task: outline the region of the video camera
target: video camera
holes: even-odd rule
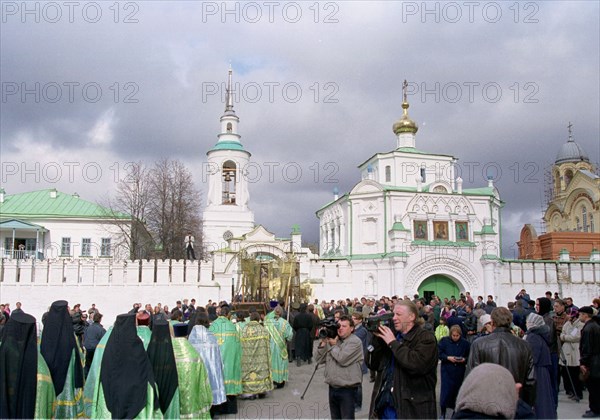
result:
[[[370,316],[364,320],[364,325],[367,330],[371,332],[377,331],[380,325],[387,326],[391,328],[392,321],[394,314],[392,313],[383,313],[385,314]]]
[[[329,317],[319,322],[319,326],[320,328],[318,337],[319,339],[328,338],[336,338],[338,334],[339,325],[337,321],[333,317]]]

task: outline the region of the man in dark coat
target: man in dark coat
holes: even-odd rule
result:
[[[498,307],[491,313],[492,333],[475,340],[472,344],[465,375],[468,376],[471,370],[482,363],[493,363],[501,365],[508,369],[513,375],[515,382],[523,385],[521,392],[521,399],[530,406],[535,405],[535,377],[533,359],[530,347],[525,341],[513,335],[510,328],[512,321],[512,315],[507,308]]]
[[[391,329],[386,326],[381,326],[374,334],[381,338],[390,348],[392,355],[391,361],[393,368],[393,393],[395,413],[397,418],[437,418],[436,392],[438,353],[438,347],[434,334],[422,328],[423,319],[419,317],[416,305],[408,300],[400,300],[394,307],[394,329],[399,332],[396,337]]]
[[[599,315],[593,316],[593,309],[589,306],[585,306],[579,309],[580,319],[586,323],[581,331],[580,352],[580,367],[586,382],[586,386],[589,392],[589,409],[582,417],[591,418],[600,416],[600,319]]]
[[[295,332],[295,346],[297,367],[301,365],[302,361],[306,361],[310,364],[312,362],[313,344],[313,340],[311,336],[311,331],[313,327],[313,320],[310,314],[307,313],[307,305],[304,303],[300,305],[299,312],[294,319],[293,328]]]

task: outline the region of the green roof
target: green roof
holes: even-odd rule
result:
[[[53,189],[42,190],[10,195],[6,195],[3,203],[0,203],[0,217],[5,218],[16,218],[20,219],[35,218],[112,218],[110,210],[103,207],[97,204],[80,198],[77,194],[72,195],[60,192]],[[116,217],[122,219],[130,219],[129,215],[120,212]],[[51,197],[54,192],[56,197]]]
[[[463,190],[462,194],[467,195],[491,196],[494,196],[494,188],[492,187],[480,187],[482,188],[477,188],[463,189]]]
[[[404,227],[402,222],[395,222],[392,227],[391,230],[394,231],[409,231],[411,230],[407,229]]]
[[[491,225],[483,225],[481,231],[479,232],[475,232],[476,235],[496,235],[496,233]]]
[[[247,153],[250,153],[246,151],[241,143],[236,141],[220,141],[222,142],[218,142],[208,151],[225,150],[236,150],[243,151]]]

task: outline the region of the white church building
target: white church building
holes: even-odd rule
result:
[[[322,278],[323,290],[352,290],[355,295],[382,296],[419,294],[424,295],[458,296],[461,291],[469,291],[473,294],[495,294],[499,274],[500,248],[500,212],[502,205],[499,194],[491,181],[484,187],[472,189],[463,188],[461,178],[455,176],[456,157],[418,150],[416,136],[419,127],[408,115],[409,105],[404,94],[403,115],[393,126],[395,141],[394,150],[373,155],[358,166],[361,180],[348,193],[338,197],[317,211],[320,222],[320,260],[311,265],[311,278]]]
[[[320,223],[318,255],[303,245],[300,229],[290,221],[291,232],[289,238],[277,238],[265,226],[256,225],[251,206],[249,180],[243,174],[243,168],[251,162],[251,154],[241,142],[239,119],[233,107],[232,73],[230,69],[225,108],[216,142],[207,152],[208,178],[206,185],[206,206],[203,212],[203,231],[206,261],[134,260],[88,256],[78,258],[75,254],[23,259],[6,257],[0,259],[0,294],[3,302],[22,301],[33,316],[39,316],[53,300],[106,303],[102,309],[108,326],[117,314],[129,309],[133,302],[173,304],[176,300],[195,297],[198,302],[230,300],[235,293],[249,299],[282,296],[306,299],[336,299],[349,297],[435,294],[445,297],[468,291],[474,296],[492,295],[500,305],[512,300],[519,289],[525,288],[532,296],[543,296],[547,289],[572,298],[578,303],[586,303],[600,294],[600,253],[592,252],[587,260],[571,260],[568,253],[562,253],[558,261],[503,259],[501,255],[502,201],[492,181],[478,188],[465,188],[455,169],[457,159],[453,156],[420,150],[417,139],[418,125],[409,117],[405,86],[402,117],[392,126],[395,138],[390,135],[390,151],[374,154],[359,165],[356,185],[346,194],[334,193],[333,200],[315,211]],[[45,219],[34,222],[44,227]]]

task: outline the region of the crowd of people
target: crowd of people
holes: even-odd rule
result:
[[[9,304],[0,305],[0,418],[177,418],[181,417],[204,418],[237,413],[238,399],[261,399],[274,389],[285,387],[289,377],[289,363],[324,366],[324,377],[329,389],[330,418],[353,418],[363,405],[363,377],[375,383],[369,400],[369,418],[445,418],[451,409],[453,418],[556,418],[560,385],[573,401],[581,401],[584,389],[589,391],[589,409],[583,417],[600,417],[600,298],[581,308],[551,292],[533,301],[524,289],[505,308],[496,304],[491,296],[474,299],[467,293],[446,298],[413,296],[352,299],[293,303],[287,308],[282,301],[242,309],[223,302],[208,301],[205,306],[197,305],[195,299],[178,301],[171,310],[165,305],[135,303],[128,313],[121,314],[107,331],[102,324],[102,314],[94,303],[87,311],[65,301],[55,301],[42,317],[43,330],[38,338],[35,318],[24,311],[18,301],[12,311]],[[441,372],[439,402],[436,393],[439,363]]]

